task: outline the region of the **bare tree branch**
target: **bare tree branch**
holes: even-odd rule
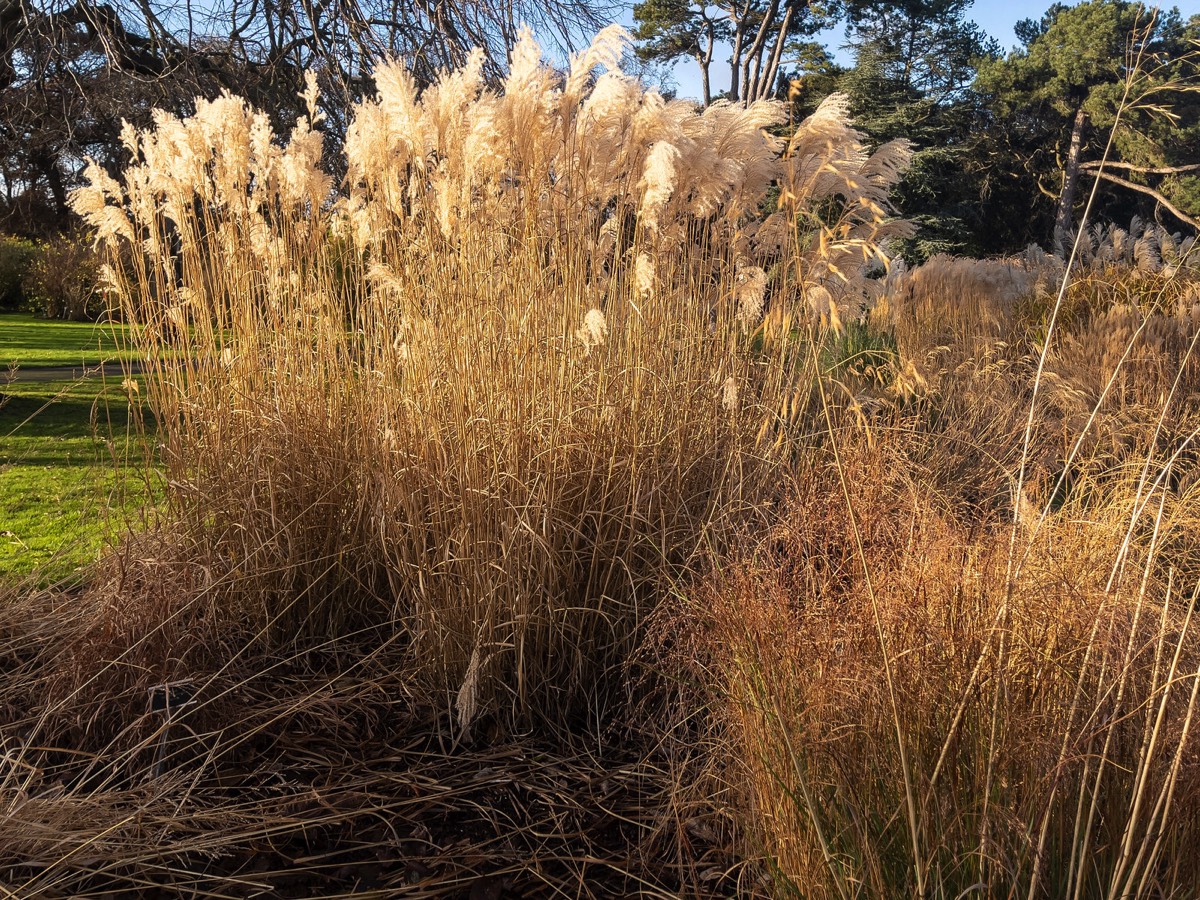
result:
[[[16,196],[42,220],[28,228],[54,227],[67,221],[65,198],[87,155],[114,168],[122,164],[124,150],[119,140],[122,118],[144,126],[154,108],[187,115],[196,96],[212,97],[227,89],[271,115],[277,128],[288,129],[302,111],[297,95],[310,68],[319,74],[325,130],[335,135],[345,127],[352,101],[371,89],[370,73],[379,59],[394,56],[406,59],[419,83],[430,83],[441,70],[461,65],[475,45],[485,53],[485,77],[497,81],[506,69],[508,53],[524,23],[560,57],[617,16],[620,0],[204,0],[0,0],[0,169],[6,201],[0,215],[8,216]]]
[[[1200,231],[1200,221],[1188,215],[1180,210],[1158,191],[1150,187],[1132,182],[1102,170],[1093,170],[1098,177],[1126,188],[1152,197],[1178,219],[1191,227]]]
[[[1169,175],[1195,171],[1200,171],[1200,164],[1193,164],[1177,166],[1157,167],[1147,167],[1121,162],[1105,162],[1095,161],[1082,164],[1081,168],[1086,170],[1093,171],[1103,168],[1108,169],[1114,168],[1136,173],[1143,174]]]

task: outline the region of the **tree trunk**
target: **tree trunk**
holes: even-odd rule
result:
[[[745,97],[742,103],[749,105],[756,98],[760,75],[759,55],[755,54],[747,58],[744,68],[743,79]]]
[[[1073,126],[1068,154],[1063,175],[1062,189],[1059,198],[1056,213],[1053,237],[1054,254],[1065,260],[1069,251],[1074,225],[1074,205],[1079,177],[1083,130],[1087,120],[1087,113],[1081,107],[1076,114]]]
[[[742,92],[738,99],[744,104],[748,104],[757,98],[761,71],[761,61],[766,38],[776,20],[780,0],[771,0],[770,6],[764,13],[757,32],[742,62]]]
[[[769,97],[774,93],[775,82],[777,78],[782,50],[791,27],[792,18],[796,8],[797,2],[788,2],[782,22],[777,32],[764,78],[754,99],[761,99]]]
[[[699,64],[701,72],[703,93],[703,103],[706,108],[712,104],[710,73],[715,46],[715,29],[712,22],[704,14],[705,30],[707,41],[703,54],[697,54],[696,58]]]
[[[742,58],[744,51],[744,43],[746,35],[746,27],[744,15],[735,19],[735,27],[732,50],[732,54],[730,60],[731,74],[729,94],[731,99],[735,101],[741,99],[742,91],[740,80]]]
[[[66,189],[57,158],[49,153],[43,151],[36,156],[33,161],[36,168],[46,180],[54,203],[55,211],[55,224],[61,225],[68,220],[69,212]]]

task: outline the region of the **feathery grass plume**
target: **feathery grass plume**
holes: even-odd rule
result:
[[[123,194],[120,184],[113,179],[94,161],[89,158],[84,171],[85,184],[72,193],[70,200],[72,209],[95,229],[97,243],[119,237],[131,243],[135,241],[132,223],[119,202]]]
[[[736,306],[738,319],[745,326],[755,326],[763,313],[767,281],[766,273],[757,265],[738,270]]]
[[[577,330],[576,335],[588,351],[596,347],[602,346],[606,339],[608,332],[607,322],[602,311],[596,308],[592,308],[585,314],[582,326]]]
[[[731,414],[736,414],[739,407],[739,393],[737,380],[732,376],[728,376],[723,383],[721,393],[721,402],[724,409]]]
[[[896,370],[888,390],[892,395],[904,401],[908,401],[925,396],[929,390],[929,382],[920,371],[912,358],[904,360],[902,367]]]
[[[1154,273],[1162,270],[1162,262],[1156,237],[1153,232],[1148,231],[1135,241],[1133,254],[1137,267],[1144,272]]]
[[[602,66],[608,71],[620,70],[621,59],[632,43],[629,33],[621,26],[614,23],[601,30],[584,51],[571,55],[570,70],[563,92],[563,100],[573,108],[577,105],[595,68]]]
[[[860,306],[871,305],[877,289],[867,276],[873,266],[888,266],[887,242],[911,234],[911,225],[893,215],[887,197],[911,161],[912,148],[906,141],[892,141],[867,154],[861,134],[850,126],[847,96],[835,93],[824,99],[812,116],[803,121],[787,143],[780,201],[781,212],[762,223],[759,240],[775,240],[778,227],[789,220],[801,222],[794,264],[797,282],[821,284],[832,293],[843,310],[857,314]],[[835,214],[828,214],[831,203]]]
[[[1127,231],[1113,223],[1096,223],[1081,242],[1078,264],[1094,271],[1135,267],[1147,274],[1173,274],[1177,269],[1193,270],[1200,266],[1200,258],[1191,252],[1195,244],[1195,237],[1185,237],[1179,232],[1172,233],[1156,223],[1144,223],[1135,215]]]
[[[830,292],[822,284],[816,284],[807,288],[806,294],[809,319],[823,328],[838,330],[834,325],[835,320],[840,324],[837,304]]]
[[[646,253],[639,253],[636,260],[634,274],[634,283],[638,295],[644,297],[650,295],[654,289],[656,270],[656,266],[652,257]]]
[[[647,157],[642,181],[643,195],[638,215],[641,223],[650,230],[656,230],[658,226],[658,217],[674,190],[677,164],[682,155],[677,147],[663,140],[654,144]]]

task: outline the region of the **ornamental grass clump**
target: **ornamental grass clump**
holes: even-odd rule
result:
[[[109,251],[105,274],[147,362],[146,395],[157,417],[170,529],[206,575],[193,602],[274,640],[383,627],[406,653],[406,670],[465,732],[479,716],[600,720],[663,579],[687,570],[701,547],[717,547],[762,512],[777,488],[788,430],[777,425],[802,372],[789,325],[807,290],[818,287],[831,302],[862,295],[865,267],[883,258],[880,241],[893,230],[885,195],[907,161],[907,146],[894,143],[869,156],[846,122],[845,100],[832,97],[788,144],[766,130],[784,119],[779,103],[693,105],[649,91],[618,67],[629,37],[607,28],[562,77],[546,65],[528,32],[517,42],[503,86],[484,85],[480,55],[421,92],[402,63],[386,62],[375,71],[376,94],[355,105],[344,142],[347,178],[337,187],[322,168],[323,141],[313,79],[306,93],[308,112],[281,143],[263,116],[232,95],[199,103],[189,120],[158,113],[153,128],[123,134],[133,160],[118,182],[93,164],[74,202]],[[773,216],[758,222],[771,184],[787,185]]]
[[[485,84],[479,57],[421,90],[400,63],[381,64],[373,92],[354,107],[341,148],[326,147],[311,79],[304,114],[285,141],[244,101],[227,95],[124,136],[133,162],[117,180],[95,165],[74,201],[106,249],[105,281],[145,359],[145,379],[125,382],[153,411],[165,506],[157,528],[126,539],[77,594],[52,591],[0,601],[0,654],[14,674],[0,683],[0,866],[21,893],[127,893],[151,886],[220,894],[354,889],[677,896],[1152,898],[1190,896],[1197,879],[1200,519],[1195,444],[1200,433],[1196,279],[1185,242],[1144,228],[1097,237],[1073,280],[1040,251],[1002,262],[935,259],[910,274],[890,266],[885,243],[907,227],[891,217],[886,196],[910,158],[903,142],[866,152],[836,94],[784,140],[779,105],[668,102],[619,70],[628,37],[611,28],[558,74],[525,34],[503,84]],[[347,175],[335,185],[321,161],[341,152]]]
[[[1198,880],[1200,765],[1196,756],[1200,644],[1195,618],[1196,576],[1186,581],[1160,558],[1183,533],[1197,534],[1193,491],[1182,496],[1159,482],[1139,494],[1135,482],[1112,491],[1113,502],[1084,511],[1074,502],[1034,528],[1022,526],[1019,569],[1010,568],[1007,529],[964,521],[898,465],[893,452],[843,446],[849,493],[843,496],[836,471],[810,471],[812,492],[799,498],[768,531],[688,593],[663,624],[663,643],[680,683],[693,687],[677,717],[678,771],[689,772],[678,806],[739,847],[746,882],[757,876],[768,895],[840,898],[859,896],[1186,897]]]
[[[673,678],[652,716],[677,774],[676,816],[729,852],[737,882],[771,896],[1150,898],[1191,895],[1198,880],[1200,638],[1195,619],[1200,570],[1196,440],[1200,434],[1196,277],[1186,257],[1151,272],[1130,257],[1091,268],[1047,294],[1066,266],[1031,251],[1023,259],[984,261],[936,257],[914,272],[891,271],[864,326],[894,339],[898,361],[890,386],[844,376],[836,385],[855,398],[847,405],[818,390],[824,444],[797,464],[794,493],[766,528],[749,535],[657,611],[646,653]],[[894,390],[910,365],[919,390]]]

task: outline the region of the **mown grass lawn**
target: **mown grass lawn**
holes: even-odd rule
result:
[[[88,334],[94,334],[99,348],[106,329],[72,323],[31,320],[36,326],[8,329],[18,317],[0,316],[0,455],[0,579],[27,579],[44,584],[71,578],[100,552],[105,544],[137,518],[148,494],[142,476],[141,442],[131,421],[129,399],[119,377],[33,382],[5,377],[15,360],[37,360],[30,365],[92,365],[110,357],[85,349]]]
[[[125,326],[107,323],[81,323],[42,319],[27,315],[5,314],[0,316],[0,371],[15,366],[26,368],[58,366],[91,366],[133,357],[126,344]]]

